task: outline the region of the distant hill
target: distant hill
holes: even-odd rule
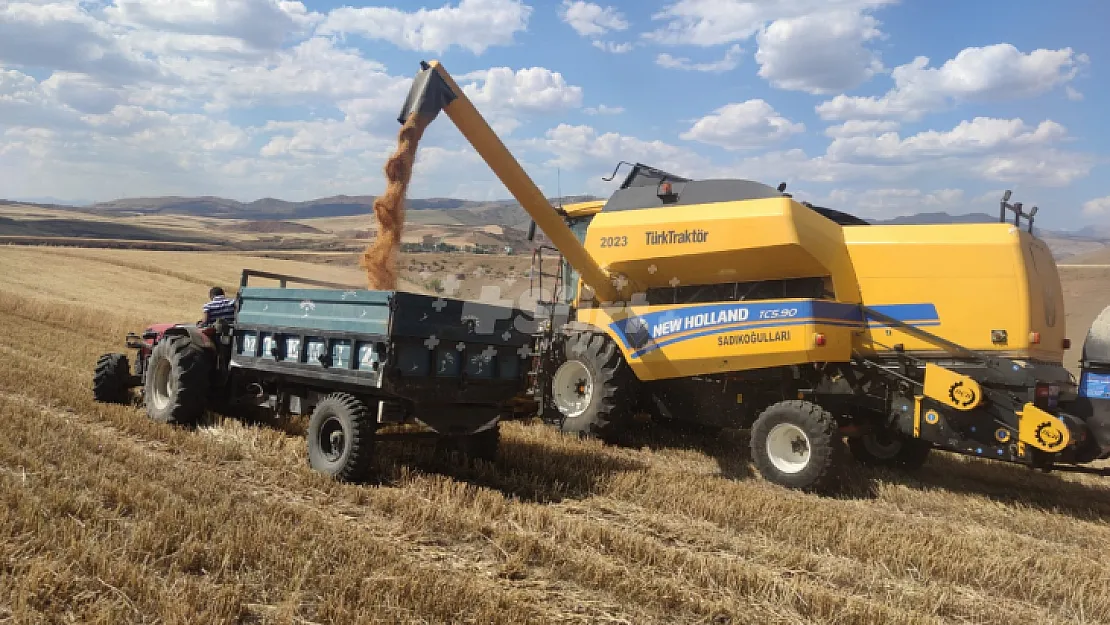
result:
[[[372,213],[374,196],[347,196],[341,195],[300,202],[292,202],[270,198],[244,202],[211,196],[193,197],[164,197],[130,198],[98,203],[81,209],[92,213],[125,215],[180,214],[209,217],[257,220],[275,220],[354,216]],[[494,224],[516,227],[526,226],[530,219],[514,200],[486,201],[475,201],[450,198],[414,198],[406,200],[406,209],[414,211],[430,210],[451,211],[463,225],[487,225]],[[563,197],[565,203],[588,200],[591,196]],[[556,204],[557,199],[548,200]]]
[[[999,217],[980,213],[953,215],[943,212],[931,212],[897,217],[884,220],[868,220],[873,223],[887,225],[919,225],[965,223],[992,223],[997,221]]]

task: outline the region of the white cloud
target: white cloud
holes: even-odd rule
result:
[[[527,23],[533,9],[519,0],[461,0],[457,6],[448,5],[434,9],[421,8],[412,12],[382,7],[367,7],[361,8],[343,7],[332,10],[318,29],[318,34],[355,34],[367,38],[387,41],[403,49],[442,53],[452,47],[459,47],[479,56],[490,47],[513,44],[515,34],[527,30]]]
[[[912,162],[930,158],[992,154],[1000,151],[1038,146],[1059,142],[1068,136],[1064,126],[1050,120],[1043,121],[1034,128],[1030,128],[1020,119],[997,119],[980,117],[969,121],[964,121],[949,131],[925,131],[903,139],[894,131],[875,136],[840,137],[833,140],[826,153],[837,161],[863,163],[888,162]]]
[[[562,74],[542,67],[525,68],[515,71],[507,67],[495,67],[487,70],[465,74],[459,77],[464,92],[477,106],[495,110],[509,110],[539,113],[547,113],[582,106],[582,87],[568,84]]]
[[[1076,89],[1070,85],[1065,85],[1065,92],[1068,99],[1072,101],[1082,101],[1084,98],[1083,94]]]
[[[545,163],[548,167],[556,166],[567,169],[596,168],[611,167],[620,160],[641,161],[670,170],[677,174],[686,173],[692,174],[704,169],[708,162],[691,150],[658,140],[648,141],[614,132],[601,132],[590,126],[561,124],[545,132],[545,138],[523,142],[522,145],[553,154],[554,158]]]
[[[869,118],[894,118],[918,120],[928,113],[945,109],[964,101],[996,101],[1034,97],[1070,80],[1090,61],[1086,55],[1076,53],[1070,48],[1055,50],[1039,49],[1024,54],[1010,44],[1002,43],[980,48],[966,48],[938,68],[928,68],[929,58],[921,57],[892,71],[895,87],[881,97],[840,95],[817,106],[816,110],[823,119],[834,120]]]
[[[1110,196],[1107,196],[1099,198],[1093,199],[1086,202],[1082,205],[1082,211],[1084,215],[1093,216],[1101,216],[1110,213]]]
[[[911,188],[849,189],[838,188],[828,193],[827,197],[813,200],[814,204],[849,212],[865,218],[880,219],[926,212],[946,212],[950,214],[961,214],[969,212],[963,189],[946,188],[928,192]]]
[[[864,47],[866,42],[882,36],[875,18],[855,10],[842,10],[818,13],[776,20],[761,30],[757,36],[758,48],[754,58],[760,66],[758,74],[777,88],[814,94],[825,94],[850,90],[869,80],[874,74],[884,69],[876,53]]]
[[[157,65],[127,46],[126,42],[117,37],[109,25],[97,19],[76,2],[43,4],[22,2],[0,2],[0,63],[20,68],[39,68],[90,74],[102,81],[117,84],[124,82],[158,77]]]
[[[596,107],[588,107],[582,110],[583,112],[589,115],[614,115],[623,113],[626,110],[620,106],[610,106],[603,104],[601,104]]]
[[[831,138],[849,137],[863,135],[871,135],[898,130],[900,126],[899,122],[886,120],[850,120],[839,125],[827,127],[823,134]]]
[[[654,20],[666,22],[662,27],[644,35],[650,40],[664,44],[683,44],[705,46],[713,46],[746,40],[757,33],[765,24],[778,20],[794,18],[812,14],[842,11],[865,11],[895,3],[897,0],[676,0],[651,16]]]
[[[86,75],[57,71],[41,83],[44,94],[56,102],[83,113],[107,113],[124,100],[123,90],[104,86]]]
[[[601,35],[611,31],[622,31],[627,29],[629,25],[623,14],[613,7],[609,6],[603,7],[597,4],[580,0],[564,0],[559,11],[560,18],[574,29],[580,36],[589,37]]]
[[[718,146],[728,149],[749,149],[780,141],[790,136],[804,131],[804,124],[793,122],[777,113],[771,105],[760,99],[752,99],[745,102],[728,104],[717,109],[712,113],[696,121],[690,129],[681,134],[681,138]]]
[[[610,41],[604,41],[596,40],[591,42],[593,46],[604,51],[616,54],[621,54],[629,52],[632,50],[635,44],[631,42],[617,43]]]
[[[739,45],[732,45],[725,53],[724,57],[718,61],[699,63],[691,62],[689,58],[681,57],[676,58],[667,53],[660,53],[656,58],[656,64],[664,68],[716,73],[729,71],[735,68],[740,62],[739,58],[743,51]]]
[[[150,31],[176,33],[211,39],[224,38],[241,41],[254,48],[273,49],[283,44],[290,35],[303,32],[322,18],[319,14],[309,13],[301,2],[281,0],[115,0],[114,5],[105,10],[109,19],[117,23]]]

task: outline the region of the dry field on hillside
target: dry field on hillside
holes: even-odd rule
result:
[[[99,353],[120,348],[124,334],[155,320],[194,320],[212,281],[233,286],[243,265],[339,281],[360,280],[357,269],[231,255],[0,247],[0,598],[0,623],[759,623],[1109,623],[1110,482],[1082,476],[1050,475],[936,454],[917,477],[861,469],[838,498],[806,495],[771,486],[750,474],[743,433],[702,441],[662,432],[643,432],[636,447],[614,448],[564,438],[539,425],[509,424],[497,463],[473,467],[440,465],[420,448],[385,447],[380,462],[381,483],[363,486],[334,484],[307,468],[300,421],[265,428],[222,419],[190,432],[149,422],[139,409],[95,404],[90,397],[91,369]],[[1079,294],[1067,269],[1069,302],[1108,300],[1110,272],[1086,269]]]

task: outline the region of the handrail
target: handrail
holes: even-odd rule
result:
[[[243,269],[240,282],[240,288],[244,288],[248,286],[248,281],[250,277],[278,280],[281,288],[287,288],[288,283],[302,284],[306,285],[337,289],[350,290],[361,290],[361,287],[318,280],[250,269]]]

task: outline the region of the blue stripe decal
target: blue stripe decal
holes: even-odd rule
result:
[[[666,345],[728,331],[752,328],[790,326],[816,323],[845,327],[859,327],[865,322],[860,306],[822,300],[801,300],[748,303],[734,302],[682,307],[647,313],[614,322],[609,326],[634,358]],[[875,311],[917,327],[941,325],[935,306],[928,303],[873,306]],[[867,325],[881,327],[886,324],[867,318]]]

